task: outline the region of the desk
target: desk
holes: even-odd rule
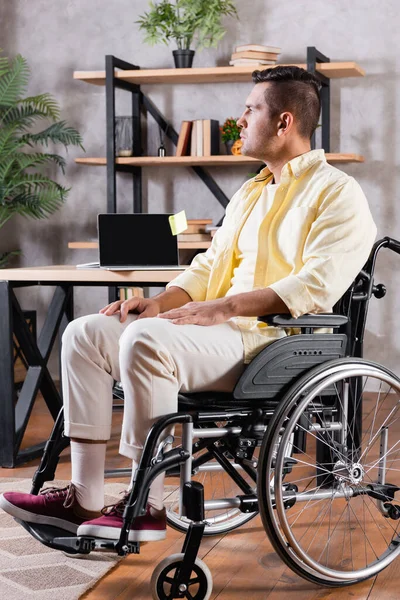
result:
[[[45,441],[20,451],[21,444],[37,394],[41,392],[54,421],[62,405],[62,399],[49,372],[47,365],[57,335],[61,336],[67,325],[73,318],[73,286],[105,286],[110,285],[126,287],[133,284],[140,286],[164,286],[187,268],[183,265],[180,270],[129,271],[108,271],[100,269],[78,269],[74,266],[64,265],[8,269],[1,269],[0,275],[0,467],[12,467],[40,456],[45,445]],[[37,341],[33,336],[23,316],[22,310],[14,293],[15,288],[36,285],[57,286]],[[13,338],[14,334],[28,363],[28,368],[26,377],[17,400],[14,383],[13,354]]]

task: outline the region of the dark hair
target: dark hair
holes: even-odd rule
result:
[[[252,73],[252,79],[255,84],[264,82],[271,83],[265,93],[265,98],[269,108],[270,116],[274,117],[286,110],[292,112],[297,120],[299,134],[305,138],[310,138],[317,127],[321,108],[320,95],[321,83],[315,75],[299,67],[293,66],[279,66],[273,68],[269,68],[261,71],[257,70]]]

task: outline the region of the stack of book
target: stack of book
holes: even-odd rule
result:
[[[211,235],[208,229],[212,224],[212,219],[193,219],[187,221],[188,225],[187,229],[178,236],[178,242],[201,242],[211,241]]]
[[[247,44],[245,45],[237,46],[232,54],[230,63],[229,64],[233,66],[253,65],[255,66],[260,65],[272,65],[276,64],[278,56],[281,52],[281,48],[254,44]]]
[[[129,298],[136,297],[143,298],[144,296],[144,292],[143,288],[139,287],[137,287],[121,288],[123,287],[119,288],[119,299],[122,301],[128,300]]]
[[[193,121],[182,121],[177,145],[176,156],[205,156],[218,155],[220,146],[220,136],[219,121],[212,119],[200,119]]]

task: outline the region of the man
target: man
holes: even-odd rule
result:
[[[242,153],[264,162],[267,166],[235,194],[227,208],[225,220],[207,252],[196,257],[189,268],[170,283],[166,291],[151,299],[132,298],[124,302],[117,301],[100,310],[100,314],[81,317],[70,324],[64,333],[62,355],[65,432],[71,439],[72,478],[70,486],[38,495],[7,493],[0,498],[0,505],[6,512],[26,521],[54,524],[75,533],[118,539],[122,522],[123,501],[99,517],[104,500],[104,468],[106,443],[110,436],[112,408],[112,385],[114,380],[121,380],[125,393],[125,407],[120,448],[121,454],[132,459],[134,474],[148,430],[158,417],[176,411],[178,391],[231,391],[246,365],[267,344],[286,335],[285,331],[257,322],[256,315],[290,312],[294,318],[306,313],[328,312],[344,293],[366,261],[376,235],[376,229],[363,193],[355,180],[327,163],[323,150],[310,151],[310,139],[317,126],[320,112],[319,83],[315,76],[297,67],[279,67],[253,72],[254,85],[238,123],[241,128]],[[150,489],[147,514],[136,521],[128,539],[135,541],[164,539],[166,524],[163,503],[163,476],[159,476]]]

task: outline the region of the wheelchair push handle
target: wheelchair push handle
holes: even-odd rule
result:
[[[387,247],[398,254],[400,254],[400,242],[392,238],[388,237],[386,237],[387,243]]]

